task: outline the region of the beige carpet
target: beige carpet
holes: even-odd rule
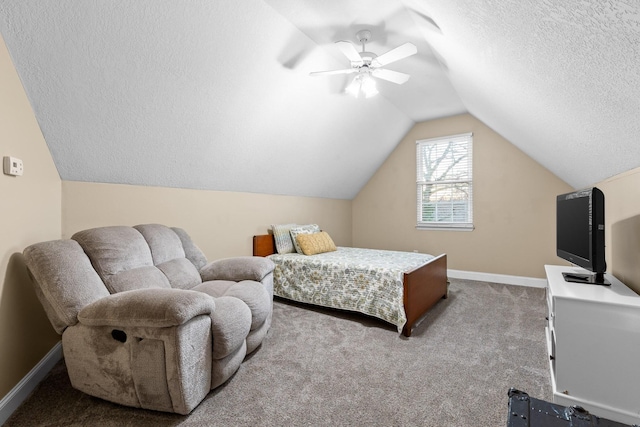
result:
[[[551,391],[544,337],[546,307],[543,289],[458,280],[452,279],[449,299],[440,301],[417,327],[410,339],[399,336],[393,327],[365,316],[292,304],[277,300],[274,306],[274,323],[262,347],[244,363],[236,375],[223,386],[215,390],[188,416],[183,416],[123,407],[88,396],[71,388],[62,362],[58,364],[24,404],[14,413],[4,426],[371,426],[472,426],[477,427],[506,426],[509,386],[517,387],[533,397],[550,400]]]

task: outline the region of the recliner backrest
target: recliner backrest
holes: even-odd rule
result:
[[[203,282],[197,269],[194,265],[186,256],[182,240],[174,230],[163,225],[157,224],[136,225],[134,228],[140,232],[146,241],[151,251],[153,263],[168,279],[172,288],[190,289]]]
[[[146,224],[133,227],[121,226],[113,226],[96,228],[79,232],[71,236],[82,246],[110,293],[143,288],[171,288],[190,289],[202,282],[199,272],[192,262],[187,259],[181,238],[171,228],[158,224]]]
[[[108,226],[81,231],[73,235],[72,239],[79,243],[91,261],[94,268],[111,294],[129,290],[147,288],[171,288],[170,282],[162,272],[154,266],[150,248],[142,235],[135,228],[123,226]]]
[[[171,228],[181,240],[183,248],[184,249],[186,258],[189,259],[199,272],[207,263],[207,260],[203,252],[198,248],[184,229],[176,227],[171,227]]]

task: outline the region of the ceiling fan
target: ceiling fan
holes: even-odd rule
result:
[[[417,53],[416,46],[408,42],[389,51],[379,56],[374,53],[366,51],[365,46],[372,36],[370,30],[362,30],[357,32],[356,37],[362,45],[362,51],[358,52],[354,45],[348,41],[339,41],[335,43],[342,52],[351,62],[351,68],[335,70],[314,72],[310,73],[311,76],[345,74],[359,73],[345,91],[357,97],[362,93],[367,98],[378,93],[375,86],[375,82],[372,77],[378,78],[398,84],[402,84],[409,80],[410,76],[408,74],[382,68],[391,63],[408,57]]]

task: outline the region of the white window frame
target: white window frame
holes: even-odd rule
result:
[[[465,133],[456,135],[420,140],[416,141],[416,187],[417,229],[434,230],[449,230],[470,231],[474,229],[473,220],[473,173],[472,163],[473,133]],[[460,201],[457,204],[464,203],[465,205],[467,216],[464,221],[446,221],[442,220],[428,221],[423,219],[423,188],[426,186],[434,186],[436,185],[453,186],[462,185],[468,188],[466,200]],[[466,143],[466,177],[459,179],[441,179],[434,177],[426,181],[422,169],[424,163],[422,147],[428,144],[442,144],[443,146],[453,142],[459,145]],[[453,210],[453,201],[442,203],[435,202],[435,210],[440,206]]]

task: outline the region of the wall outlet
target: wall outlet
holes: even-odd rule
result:
[[[15,176],[23,176],[23,164],[22,160],[15,157],[8,156],[4,156],[3,161],[3,169],[5,174]]]

